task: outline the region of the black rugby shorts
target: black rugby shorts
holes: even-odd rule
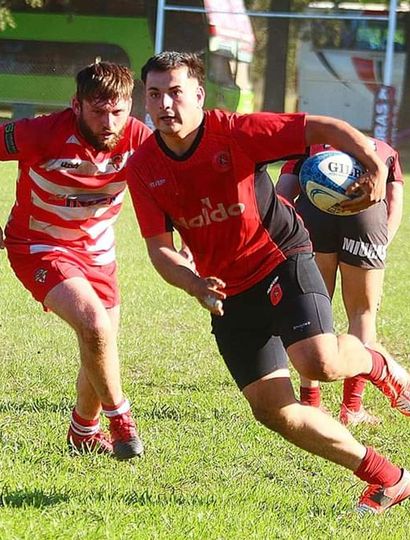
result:
[[[337,253],[340,261],[353,266],[365,269],[384,269],[387,250],[388,233],[387,228],[387,202],[382,201],[355,215],[347,216],[341,216],[331,215],[319,210],[304,197],[296,202],[296,210],[303,219],[306,228],[309,232],[313,246],[314,252],[327,253]]]
[[[224,302],[224,315],[220,317],[212,315],[212,332],[215,336],[219,350],[228,368],[240,389],[266,375],[279,369],[288,367],[286,350],[291,344],[316,335],[333,332],[333,322],[330,298],[312,253],[303,253],[290,256],[287,260],[276,267],[272,273],[247,291],[228,298]]]

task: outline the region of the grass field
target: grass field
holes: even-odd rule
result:
[[[65,444],[69,416],[75,397],[74,383],[78,364],[77,345],[73,333],[53,315],[44,313],[12,275],[5,254],[1,253],[0,344],[0,540],[151,540],[379,539],[402,540],[409,538],[410,501],[381,517],[361,519],[351,512],[364,485],[349,472],[295,448],[254,422],[248,407],[228,375],[209,331],[208,315],[193,299],[163,283],[151,268],[128,199],[117,227],[118,251],[123,298],[120,342],[124,387],[138,417],[147,456],[139,460],[125,464],[103,456],[69,457]],[[409,249],[409,205],[407,201],[402,227],[390,250],[383,302],[379,318],[379,333],[382,340],[410,370]],[[381,428],[361,427],[353,429],[361,441],[376,447],[395,461],[410,468],[410,421],[391,410],[386,399],[368,386],[365,403],[384,420]],[[4,223],[14,196],[15,164],[0,164],[2,188],[0,219]],[[340,382],[323,387],[325,404],[337,415],[341,392]],[[334,304],[338,330],[345,328],[339,300]]]

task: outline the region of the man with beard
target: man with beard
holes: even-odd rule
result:
[[[122,393],[117,345],[117,333],[119,321],[119,294],[117,282],[113,225],[120,211],[126,186],[125,169],[128,158],[150,133],[149,129],[136,119],[129,116],[132,102],[133,78],[128,68],[107,62],[100,62],[84,67],[76,77],[77,87],[71,108],[45,116],[8,123],[0,127],[0,160],[18,160],[19,172],[15,203],[5,230],[5,242],[11,266],[17,277],[46,311],[52,311],[72,327],[78,338],[81,363],[77,381],[77,401],[71,417],[67,440],[71,450],[83,452],[92,451],[111,454],[120,459],[129,459],[143,454],[143,447],[131,415],[129,402]],[[109,420],[110,437],[101,430],[99,420],[101,410]]]

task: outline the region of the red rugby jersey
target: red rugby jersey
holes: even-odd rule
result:
[[[304,114],[284,114],[260,113],[242,115],[217,111],[205,111],[204,121],[190,150],[183,157],[178,157],[167,148],[156,131],[135,153],[130,160],[128,183],[143,237],[152,237],[176,228],[193,253],[197,269],[202,276],[216,275],[227,283],[227,295],[237,294],[258,282],[291,253],[311,250],[311,245],[304,227],[292,208],[278,199],[268,174],[261,168],[262,164],[303,154],[306,150],[304,133],[305,119]]]
[[[151,133],[147,127],[135,118],[129,118],[122,138],[112,151],[97,151],[82,137],[77,128],[76,118],[71,108],[62,111],[32,119],[25,119],[0,126],[0,160],[16,160],[20,163],[16,194],[16,201],[10,215],[6,230],[6,247],[22,253],[34,253],[69,249],[87,258],[88,262],[95,265],[107,264],[115,260],[114,236],[112,227],[120,211],[126,186],[125,166],[131,154]]]

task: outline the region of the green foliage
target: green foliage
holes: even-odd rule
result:
[[[247,406],[224,367],[210,332],[208,315],[193,299],[164,283],[151,268],[128,199],[117,227],[120,280],[123,294],[121,331],[119,341],[125,391],[132,402],[146,447],[145,458],[126,464],[103,456],[69,457],[64,443],[71,409],[74,402],[78,356],[76,338],[67,326],[51,314],[46,314],[12,275],[5,253],[0,253],[1,290],[0,297],[0,537],[9,540],[300,540],[318,539],[359,540],[363,538],[401,540],[408,537],[409,501],[384,516],[360,520],[351,510],[363,486],[351,473],[302,451],[255,423]],[[379,316],[379,332],[383,340],[408,369],[410,317],[408,306],[408,274],[410,222],[406,218],[390,250],[383,304]],[[386,400],[372,388],[366,390],[366,404],[384,419],[381,428],[359,427],[353,430],[359,440],[373,446],[399,463],[410,466],[408,420],[390,409]],[[13,163],[0,165],[2,196],[0,203],[0,221],[3,225],[14,196],[16,168]],[[324,401],[336,416],[341,396],[341,383],[323,385]],[[344,317],[338,301],[336,307],[338,329],[344,329]]]
[[[15,22],[13,18],[12,11],[13,5],[12,0],[3,0],[0,4],[0,31],[4,31],[8,27],[15,28]],[[26,4],[33,8],[41,8],[44,4],[44,0],[25,0]]]

